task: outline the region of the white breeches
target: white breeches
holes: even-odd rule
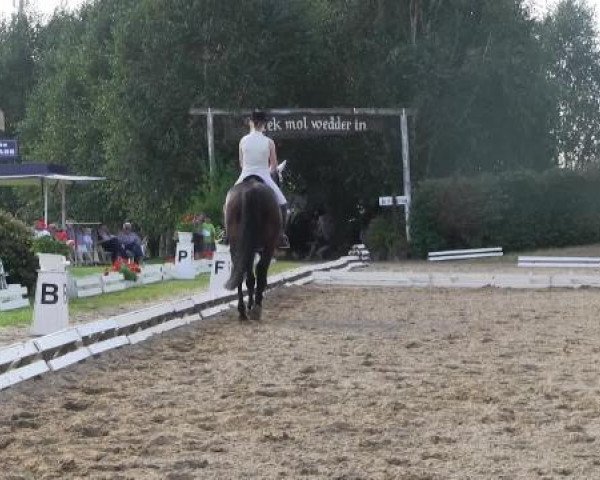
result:
[[[284,205],[288,202],[278,186],[272,178],[268,169],[259,171],[249,171],[247,172],[243,171],[235,183],[236,185],[242,182],[247,177],[253,175],[260,177],[264,182],[267,185],[272,189],[276,196],[279,206]]]

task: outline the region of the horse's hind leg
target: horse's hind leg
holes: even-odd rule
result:
[[[248,308],[251,312],[252,308],[253,310],[254,304],[255,286],[256,280],[254,273],[254,265],[253,267],[254,260],[254,256],[252,256],[252,259],[247,267],[246,284],[248,295]]]
[[[268,269],[273,255],[263,253],[256,267],[256,281],[257,285],[256,289],[255,300],[256,305],[254,308],[256,311],[257,320],[261,320],[260,319],[262,308],[263,294],[266,288],[267,284],[267,277]]]
[[[247,320],[248,318],[246,314],[246,308],[243,297],[242,283],[241,282],[238,286],[238,305],[239,319],[242,320]]]

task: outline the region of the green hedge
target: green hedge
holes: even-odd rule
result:
[[[33,239],[32,251],[35,253],[41,253],[62,255],[68,258],[70,254],[70,250],[68,246],[64,243],[56,240],[50,236],[44,236],[37,238]]]
[[[408,250],[405,231],[404,213],[399,210],[391,210],[372,219],[366,231],[365,242],[372,256],[376,260],[397,260],[406,258]]]
[[[525,171],[495,176],[463,177],[423,181],[414,193],[411,216],[412,254],[423,257],[430,251],[444,249],[501,246],[508,251],[593,243],[600,241],[600,172],[595,170],[582,173],[556,169],[541,174]]]
[[[28,229],[26,225],[9,214],[0,210],[0,256],[6,270],[9,274],[9,283],[18,283],[27,287],[30,294],[33,294],[36,278],[38,266],[38,260],[34,255],[32,249],[32,232]]]

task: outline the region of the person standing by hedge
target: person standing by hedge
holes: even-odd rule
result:
[[[201,228],[203,239],[203,255],[212,257],[212,253],[216,250],[216,230],[209,216],[205,216],[202,224]]]

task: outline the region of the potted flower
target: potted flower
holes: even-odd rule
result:
[[[141,273],[141,269],[139,265],[132,260],[128,259],[123,259],[119,257],[115,260],[110,269],[105,270],[105,275],[111,272],[117,272],[123,274],[124,279],[127,281],[135,282],[139,273]]]
[[[177,240],[185,242],[191,242],[193,234],[195,227],[195,221],[196,217],[192,214],[185,214],[181,219],[176,225],[177,235]]]

